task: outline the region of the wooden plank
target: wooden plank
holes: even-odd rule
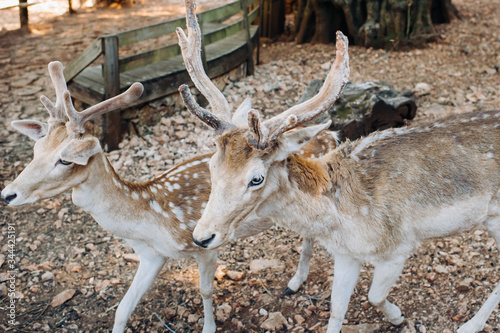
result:
[[[64,69],[64,75],[66,82],[70,81],[75,77],[96,59],[102,54],[102,42],[99,38],[90,44],[82,53],[67,65]]]
[[[204,35],[204,40],[207,45],[228,37],[244,29],[244,23],[242,18],[241,20],[240,20],[229,25],[220,27],[220,28],[213,31]]]
[[[186,18],[180,18],[144,27],[134,29],[118,33],[116,35],[119,39],[119,45],[120,47],[128,45],[145,40],[162,36],[174,32],[177,27],[186,28]]]
[[[120,80],[118,60],[118,45],[119,41],[117,36],[108,36],[102,39],[103,43],[102,50],[103,48],[104,58],[103,70],[105,93],[105,99],[108,99],[117,95],[120,93]],[[108,151],[117,149],[120,139],[120,132],[121,128],[120,121],[120,112],[107,112],[104,116],[103,132],[104,136],[103,140]]]
[[[181,54],[180,48],[178,44],[172,44],[164,47],[146,52],[141,53],[128,57],[119,60],[119,69],[120,73],[123,73],[133,69],[149,65],[150,64],[176,56]]]
[[[40,4],[42,2],[35,2],[29,3],[25,2],[21,2],[15,5],[13,5],[2,7],[0,7],[0,10],[5,10],[15,8],[26,8],[31,6],[34,5]]]
[[[221,22],[233,16],[241,11],[241,6],[238,0],[237,1],[212,9],[199,13],[198,17],[202,18],[204,23],[213,22]]]
[[[256,7],[251,11],[250,12],[248,16],[250,24],[258,24],[258,22],[256,23],[254,23],[257,19],[259,17],[259,13],[260,7]]]

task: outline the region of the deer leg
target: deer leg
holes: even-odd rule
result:
[[[398,256],[388,261],[377,262],[375,267],[373,279],[368,296],[369,301],[373,306],[384,314],[386,320],[395,325],[400,325],[404,319],[398,306],[391,303],[386,299],[390,289],[400,276],[406,260],[406,256]]]
[[[303,244],[302,250],[299,262],[296,273],[289,282],[287,287],[284,292],[284,295],[290,295],[296,293],[300,287],[307,278],[309,271],[310,263],[311,257],[312,259],[314,240],[311,238],[305,238]]]
[[[334,270],[334,278],[332,287],[331,302],[331,312],[328,325],[327,333],[340,333],[341,328],[344,317],[347,310],[350,298],[358,279],[360,270],[360,262],[344,256],[336,255],[335,257]]]
[[[115,316],[115,322],[113,328],[113,333],[120,333],[124,331],[127,322],[132,312],[144,294],[150,287],[164,263],[164,259],[163,257],[142,248],[140,252],[135,248],[134,248],[139,255],[140,259],[139,267],[131,285],[118,307]]]
[[[217,265],[217,251],[208,251],[196,256],[196,260],[198,264],[200,279],[200,291],[202,296],[204,309],[204,324],[202,333],[212,333],[216,331],[216,327],[213,312],[212,297],[214,288],[213,283],[215,273]]]
[[[496,307],[500,301],[500,281],[493,291],[484,303],[476,314],[468,321],[457,330],[457,333],[473,333],[481,331],[484,327],[488,318]],[[500,250],[500,218],[497,218],[488,220],[485,224],[488,230],[491,235],[495,240],[498,249]]]

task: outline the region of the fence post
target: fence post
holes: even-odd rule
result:
[[[20,21],[20,25],[21,29],[26,28],[28,28],[29,24],[28,8],[27,4],[27,0],[19,0],[19,9]]]
[[[253,56],[253,48],[252,41],[250,35],[250,24],[248,16],[249,10],[249,4],[248,6],[245,0],[240,0],[241,10],[242,8],[243,14],[244,22],[246,33],[246,43],[248,52],[247,61],[247,75],[253,75],[255,70],[255,68]]]
[[[118,49],[119,42],[118,37],[119,36],[112,35],[102,37],[102,47],[104,58],[103,71],[105,94],[105,99],[113,97],[120,93],[120,81]],[[103,130],[103,141],[107,151],[111,151],[117,149],[119,144],[121,131],[120,118],[120,110],[116,111],[110,112],[104,115],[102,126]]]

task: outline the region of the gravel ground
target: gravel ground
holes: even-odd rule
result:
[[[112,326],[115,308],[130,284],[138,265],[130,248],[98,226],[90,216],[72,204],[69,193],[54,198],[16,209],[0,206],[3,246],[0,253],[0,324],[3,330],[15,332],[108,332]],[[389,51],[350,47],[351,81],[382,80],[390,82],[398,89],[408,88],[416,90],[417,83],[425,83],[431,91],[419,93],[416,123],[437,119],[449,114],[477,110],[498,109],[500,102],[500,2],[484,0],[469,1],[457,0],[456,4],[464,20],[437,27],[439,40],[422,49]],[[143,23],[128,17],[146,18],[149,24],[182,13],[182,1],[146,1],[131,8],[87,10],[82,8],[76,16],[33,17],[31,35],[5,29],[0,31],[0,131],[0,188],[12,181],[30,160],[33,143],[8,127],[11,120],[28,118],[45,119],[47,114],[38,101],[40,94],[54,97],[46,69],[48,61],[57,60],[67,63],[97,36]],[[322,247],[316,247],[309,278],[297,294],[287,297],[281,295],[294,272],[301,248],[301,236],[279,228],[274,228],[260,235],[229,244],[221,251],[214,298],[218,329],[224,332],[266,332],[266,319],[283,316],[285,325],[282,329],[291,332],[326,331],[333,263]],[[500,278],[498,251],[492,239],[482,230],[474,230],[465,235],[425,242],[408,261],[401,278],[388,297],[400,306],[407,319],[401,327],[392,327],[367,303],[367,294],[373,266],[365,264],[345,319],[357,333],[364,329],[371,332],[452,332],[473,315]],[[261,45],[261,62],[254,76],[236,81],[228,80],[224,92],[232,106],[236,106],[246,97],[251,97],[254,107],[269,115],[283,111],[295,103],[309,82],[325,75],[334,53],[334,45],[298,45],[282,42]],[[109,157],[119,174],[127,180],[142,181],[162,172],[174,164],[213,148],[212,132],[179,107],[172,117],[164,118],[156,125],[140,129],[141,136],[128,136]],[[198,274],[194,260],[168,260],[153,286],[140,303],[129,321],[129,332],[168,332],[160,318],[176,332],[201,332],[202,305],[198,289]],[[15,250],[17,327],[8,326],[5,309],[10,300],[7,296],[7,235],[9,223],[14,225],[17,244]],[[499,331],[500,312],[497,308],[487,323],[486,332]],[[250,264],[275,259],[281,264],[258,271],[250,270]],[[50,306],[56,295],[65,291],[68,299],[63,305]],[[0,22],[8,22],[16,12],[1,11]],[[144,108],[160,112],[165,107],[162,103],[154,103]],[[210,7],[209,0],[201,4]]]

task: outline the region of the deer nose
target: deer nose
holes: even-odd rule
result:
[[[204,240],[200,241],[196,239],[193,236],[193,240],[195,244],[203,248],[207,248],[209,244],[213,241],[216,235],[214,234],[212,234],[211,237],[208,238]]]
[[[6,196],[2,195],[2,198],[1,198],[4,203],[8,204],[12,201],[17,197],[17,195],[15,192],[14,194],[4,195]]]

